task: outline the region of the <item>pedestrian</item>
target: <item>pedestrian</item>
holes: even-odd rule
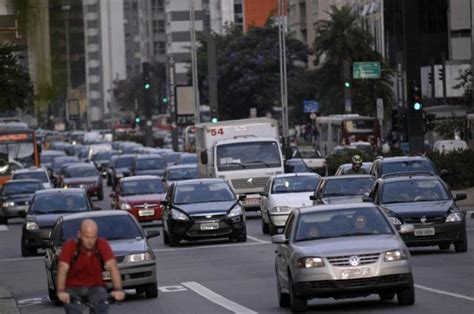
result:
[[[64,305],[66,313],[76,314],[77,313],[82,313],[81,305],[71,301],[87,299],[88,303],[93,307],[96,313],[108,313],[107,293],[106,284],[103,279],[103,272],[106,268],[110,273],[114,289],[110,294],[116,301],[120,301],[124,299],[125,295],[122,289],[122,284],[120,274],[115,257],[107,240],[98,237],[98,228],[96,223],[90,219],[86,219],[81,222],[77,240],[71,239],[65,242],[60,255],[59,260],[56,284],[57,290],[57,297]]]

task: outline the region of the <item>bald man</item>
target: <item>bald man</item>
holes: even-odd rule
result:
[[[81,304],[77,304],[72,301],[86,299],[94,307],[95,313],[108,313],[107,295],[106,284],[103,279],[104,266],[110,273],[114,289],[111,294],[115,300],[120,301],[124,299],[125,295],[122,289],[121,279],[118,267],[112,250],[107,240],[98,237],[98,228],[96,223],[90,219],[82,220],[78,234],[78,238],[69,240],[65,243],[60,254],[58,268],[56,284],[57,296],[60,301],[64,304],[66,313],[74,314],[82,312]]]

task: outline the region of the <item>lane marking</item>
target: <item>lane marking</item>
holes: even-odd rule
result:
[[[237,244],[239,243],[231,244],[219,244],[207,245],[192,247],[181,247],[175,248],[155,249],[152,251],[156,252],[179,251],[190,250],[194,250],[212,248],[232,247],[239,246],[249,246],[267,244],[271,242],[262,242],[264,243],[257,242],[259,243],[243,243]]]
[[[19,300],[17,301],[18,305],[18,306],[23,307],[40,304],[41,304],[46,300],[43,298],[29,298],[31,299],[27,299]]]
[[[188,289],[180,285],[177,285],[173,286],[168,286],[158,287],[158,291],[159,290],[162,292],[177,292],[188,291]]]
[[[247,238],[252,240],[263,244],[268,244],[273,242],[267,241],[265,241],[255,237],[247,235]]]
[[[449,296],[453,297],[470,301],[474,302],[474,297],[471,297],[455,293],[445,291],[441,290],[435,289],[428,287],[416,284],[414,286],[419,289],[424,290],[431,292]]]
[[[230,300],[216,293],[202,285],[196,282],[182,282],[181,284],[198,294],[212,302],[234,313],[249,314],[257,314],[257,312],[245,307]]]

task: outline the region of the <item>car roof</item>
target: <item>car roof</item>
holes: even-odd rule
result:
[[[53,150],[42,150],[41,154],[39,155],[52,155],[65,156],[65,152],[61,151]]]
[[[181,165],[175,165],[169,166],[166,168],[170,170],[174,169],[191,168],[197,168],[197,164],[179,164]]]
[[[320,177],[317,173],[305,172],[301,172],[299,173],[288,173],[275,175],[274,178],[292,177],[310,176]]]
[[[405,175],[400,173],[401,174],[396,174],[393,176],[388,175],[388,176],[380,178],[379,180],[383,180],[385,182],[395,182],[404,181],[411,180],[409,181],[418,180],[425,180],[430,179],[434,180],[439,181],[439,178],[436,176],[424,173],[410,173]]]
[[[65,165],[68,169],[73,168],[92,168],[96,169],[97,168],[93,165],[88,163],[73,163],[71,164],[65,164],[64,167]]]
[[[137,176],[132,176],[123,178],[119,181],[124,182],[132,181],[145,180],[156,179],[161,181],[161,180],[159,176],[147,175],[141,175]]]
[[[156,153],[152,153],[154,154],[137,155],[136,158],[137,159],[163,159],[164,161],[164,158],[160,155]]]
[[[121,216],[126,216],[130,217],[130,213],[129,215],[128,212],[119,210],[102,210],[98,211],[90,211],[78,213],[70,214],[62,216],[63,221],[92,218],[96,217],[100,217]]]
[[[356,174],[352,175],[338,176],[332,175],[334,176],[328,176],[322,177],[322,179],[327,180],[348,180],[360,178],[371,178],[375,179],[372,175],[366,174]]]
[[[121,154],[123,155],[118,155],[118,158],[116,159],[129,158],[136,158],[137,156],[137,154]]]
[[[24,173],[33,172],[43,172],[48,171],[45,168],[41,167],[37,168],[30,168],[18,169],[14,171],[14,174]]]
[[[348,209],[369,208],[378,208],[375,204],[367,202],[363,203],[353,203],[341,204],[319,205],[304,207],[298,209],[301,214],[303,214],[321,211],[328,210],[339,210]]]
[[[223,179],[211,178],[199,178],[195,179],[191,179],[187,180],[179,181],[176,182],[177,185],[189,185],[203,183],[225,183],[227,182]]]
[[[57,194],[85,194],[85,193],[84,189],[78,188],[70,188],[66,189],[60,188],[55,188],[53,189],[48,189],[37,191],[36,194],[37,195]]]

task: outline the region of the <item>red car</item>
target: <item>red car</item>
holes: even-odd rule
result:
[[[115,192],[111,192],[110,196],[112,200],[112,208],[117,209],[126,210],[136,217],[139,222],[149,222],[162,219],[162,207],[161,202],[165,197],[165,189],[160,177],[156,176],[142,175],[144,176],[137,176],[127,177],[120,180],[116,188]]]
[[[61,188],[83,188],[87,193],[88,197],[96,196],[99,201],[103,200],[104,196],[103,191],[103,185],[101,176],[99,172],[94,165],[89,164],[77,163],[69,166],[64,169],[63,177],[61,180]]]

